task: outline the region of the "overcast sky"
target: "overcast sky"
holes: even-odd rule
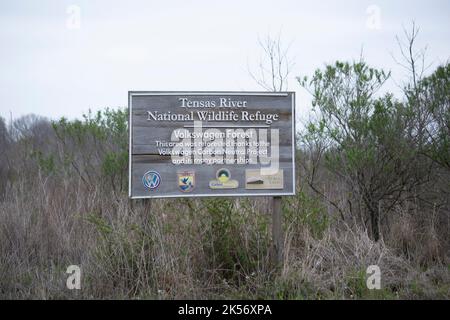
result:
[[[289,84],[289,90],[299,92],[297,103],[299,112],[307,113],[309,100],[295,82],[295,76],[312,74],[313,70],[337,59],[350,60],[359,58],[362,47],[367,62],[374,66],[392,70],[394,78],[400,82],[404,74],[392,59],[391,54],[398,54],[395,38],[413,19],[420,28],[418,46],[428,45],[428,59],[436,66],[450,58],[450,1],[319,1],[247,1],[242,0],[212,1],[137,1],[87,0],[83,1],[41,0],[0,1],[0,116],[9,119],[33,112],[52,118],[64,116],[71,118],[78,117],[89,109],[97,110],[106,107],[126,107],[128,90],[261,90],[248,74],[247,64],[254,65],[259,58],[258,36],[275,35],[281,30],[286,44],[292,42],[290,53],[296,62]]]

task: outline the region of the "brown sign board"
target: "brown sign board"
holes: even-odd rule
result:
[[[295,194],[295,94],[291,92],[155,92],[130,91],[129,96],[129,129],[130,133],[129,158],[129,196],[134,199],[145,198],[229,196],[279,196]]]

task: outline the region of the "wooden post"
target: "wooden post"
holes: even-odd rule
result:
[[[272,220],[272,253],[271,251],[272,264],[277,267],[281,266],[282,262],[283,262],[284,240],[282,225],[281,199],[282,200],[281,196],[276,196],[271,198]]]

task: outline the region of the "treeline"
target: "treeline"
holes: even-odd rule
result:
[[[42,176],[46,178],[72,182],[80,179],[84,186],[89,189],[100,187],[105,193],[114,192],[118,196],[122,191],[127,190],[128,178],[128,115],[127,110],[113,110],[107,109],[94,114],[90,112],[80,120],[70,121],[64,118],[54,121],[35,115],[27,115],[13,121],[7,126],[4,120],[0,118],[1,147],[2,151],[1,166],[2,182],[1,189],[4,193],[8,186],[25,173],[31,178],[36,175]]]
[[[363,226],[369,226],[374,240],[380,239],[381,228],[398,207],[411,201],[435,212],[448,214],[450,185],[450,65],[439,66],[430,76],[406,85],[404,98],[400,99],[389,93],[382,95],[377,94],[389,77],[385,71],[372,68],[363,62],[346,63],[337,62],[313,73],[312,77],[298,78],[299,84],[312,94],[314,111],[304,129],[298,133],[299,150],[300,183],[308,183],[312,191],[333,207],[343,220],[357,219]],[[21,176],[39,176],[60,181],[73,181],[78,177],[87,189],[98,188],[119,198],[127,190],[128,144],[127,109],[111,110],[107,109],[94,114],[89,113],[80,120],[70,121],[64,118],[54,121],[34,115],[25,116],[6,124],[4,119],[0,119],[0,197]],[[330,198],[324,188],[331,183],[335,184],[336,194]]]
[[[450,63],[442,64],[424,78],[414,71],[401,96],[381,92],[391,74],[369,66],[363,61],[336,63],[317,70],[311,77],[298,77],[298,84],[311,93],[313,111],[305,125],[301,125],[297,138],[297,195],[283,198],[283,210],[286,251],[281,273],[274,273],[269,259],[270,225],[266,200],[257,198],[225,199],[178,199],[129,202],[128,197],[128,116],[126,108],[89,113],[79,120],[51,120],[35,115],[27,115],[7,122],[0,117],[0,296],[11,298],[65,298],[69,297],[98,298],[284,298],[449,298],[450,206]],[[73,264],[81,265],[83,272],[83,290],[77,293],[65,289],[65,268]],[[365,285],[365,269],[373,263],[383,269],[383,291],[369,291]]]
[[[363,225],[370,225],[372,235],[375,241],[380,240],[382,224],[388,227],[390,218],[399,207],[403,208],[412,203],[417,210],[438,214],[443,223],[448,218],[450,187],[450,64],[438,67],[430,76],[406,85],[404,89],[404,99],[399,99],[389,92],[383,95],[376,95],[390,76],[385,71],[372,68],[363,62],[348,63],[336,62],[336,64],[326,66],[324,70],[317,70],[311,78],[299,79],[300,84],[308,90],[313,97],[313,106],[316,112],[299,138],[303,147],[302,154],[307,160],[302,163],[306,173],[305,178],[312,189],[335,207],[344,220],[358,219]],[[332,180],[340,184],[336,189],[342,194],[342,198],[329,199],[321,187],[330,174],[334,175]]]

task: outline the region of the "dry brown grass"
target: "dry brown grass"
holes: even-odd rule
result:
[[[98,189],[87,190],[77,179],[64,180],[38,177],[20,177],[9,187],[0,207],[0,297],[46,299],[71,298],[139,298],[161,299],[260,298],[308,299],[345,298],[449,298],[448,246],[441,229],[432,223],[420,224],[420,219],[404,213],[396,215],[389,234],[377,243],[372,241],[363,227],[344,223],[317,207],[303,196],[284,203],[286,256],[280,274],[269,265],[270,221],[266,211],[266,199],[215,200],[157,200],[131,203],[125,195],[115,197]],[[379,265],[382,271],[382,290],[369,291],[365,285],[366,267],[373,264]],[[65,287],[67,265],[78,264],[82,269],[82,289],[71,291]],[[326,215],[329,222],[321,224],[320,215]]]

